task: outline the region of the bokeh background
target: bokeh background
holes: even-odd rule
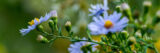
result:
[[[66,39],[60,38],[56,40],[54,44],[50,47],[49,44],[44,44],[37,42],[36,37],[40,33],[35,30],[31,31],[30,33],[25,36],[22,36],[19,31],[20,29],[28,27],[27,26],[29,21],[35,18],[36,17],[44,16],[46,13],[51,11],[52,10],[57,10],[58,14],[58,21],[60,28],[61,26],[63,30],[65,22],[69,20],[72,22],[74,34],[80,37],[86,36],[85,29],[87,25],[91,20],[90,16],[89,18],[88,15],[88,8],[90,8],[90,5],[93,4],[99,3],[103,3],[102,0],[0,0],[0,53],[68,53],[67,48],[68,47],[70,42]],[[129,4],[131,7],[133,13],[135,10],[139,12],[142,12],[142,2],[145,0],[126,0]],[[151,0],[152,2],[152,7],[150,10],[150,18],[154,17],[156,12],[156,11],[160,9],[160,0]],[[108,0],[110,9],[109,13],[112,13],[115,8],[115,6],[119,4],[120,3],[116,3],[120,0]],[[157,27],[156,25],[156,31],[154,35],[153,33],[153,38],[158,39],[160,39],[156,37],[160,36],[159,34],[160,30],[160,25],[159,23]],[[66,31],[64,29],[63,32],[65,35]],[[49,31],[49,28],[45,27],[48,28],[45,30]],[[152,20],[147,20],[150,21]],[[43,23],[46,24],[48,23]],[[160,49],[160,46],[158,46],[159,47]]]

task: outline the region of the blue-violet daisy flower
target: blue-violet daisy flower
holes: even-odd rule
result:
[[[100,4],[95,5],[91,5],[91,9],[90,9],[88,10],[92,13],[88,15],[91,16],[99,16],[103,13],[108,10],[107,1],[107,0],[102,1],[104,2],[104,5]]]
[[[70,48],[68,48],[69,52],[72,53],[83,53],[83,51],[84,47],[90,44],[93,44],[91,42],[81,41],[79,42],[75,42],[75,43],[70,45]],[[92,47],[92,50],[95,51],[97,49],[94,47]],[[81,39],[84,40],[86,40],[86,38]],[[91,52],[89,51],[85,51],[89,53]]]
[[[37,25],[43,22],[48,20],[49,18],[53,16],[54,17],[58,16],[57,15],[57,13],[54,9],[54,11],[52,11],[44,16],[45,17],[40,17],[40,19],[36,18],[33,20],[29,22],[28,21],[29,25],[27,29],[24,29],[24,28],[20,30],[20,33],[23,35],[25,35],[30,32],[30,31],[35,29]]]
[[[94,22],[91,22],[88,26],[88,28],[91,32],[91,34],[96,35],[103,34],[107,34],[108,32],[112,32],[112,33],[120,31],[125,27],[127,26],[127,22],[130,21],[125,17],[124,16],[121,20],[120,16],[121,18],[121,13],[114,12],[112,15],[108,16],[108,15],[106,12],[103,17],[101,16],[97,17],[99,18],[95,17],[93,18]]]

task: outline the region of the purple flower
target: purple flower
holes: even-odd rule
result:
[[[126,17],[121,18],[123,19],[119,18],[121,17],[121,14],[116,12],[112,13],[114,14],[108,16],[107,12],[106,14],[105,12],[103,17],[101,16],[97,17],[93,17],[93,19],[94,21],[89,24],[88,27],[91,32],[91,34],[96,35],[103,34],[107,34],[109,32],[113,32],[111,33],[122,31],[124,27],[128,26],[127,25],[128,20],[129,21]]]
[[[100,15],[108,10],[107,1],[107,0],[102,1],[105,3],[102,5],[103,4],[91,5],[91,9],[90,9],[88,10],[92,13],[88,15],[91,16],[100,16]]]
[[[45,17],[40,17],[40,19],[36,18],[30,22],[29,21],[29,25],[28,28],[24,29],[24,28],[20,30],[20,33],[23,35],[25,35],[30,32],[30,31],[35,29],[37,25],[38,25],[43,22],[48,20],[50,17],[58,15],[56,14],[58,13],[54,10],[55,11],[52,11],[44,16]]]

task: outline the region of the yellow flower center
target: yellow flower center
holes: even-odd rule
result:
[[[31,21],[27,23],[32,26],[33,25],[35,24],[34,20]],[[41,21],[37,18],[34,19],[39,22]]]
[[[104,27],[107,28],[107,29],[112,27],[113,25],[113,24],[110,20],[106,20],[108,21],[105,21]]]

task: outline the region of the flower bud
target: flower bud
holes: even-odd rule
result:
[[[58,11],[55,10],[51,11],[51,13],[53,18],[57,18],[58,16],[57,17],[57,12]]]
[[[57,16],[58,18],[56,10],[52,10],[54,11],[51,11],[52,18],[50,19],[52,19],[54,24],[54,29],[55,27],[56,31],[58,31],[58,27],[57,24],[58,20]]]
[[[127,39],[129,35],[127,31],[123,31],[122,30],[121,35],[123,39]]]
[[[121,6],[121,8],[123,15],[127,16],[129,19],[131,23],[133,20],[130,8],[128,4],[127,3],[123,3]]]
[[[50,27],[54,27],[54,23],[53,20],[49,20],[49,23],[48,23]]]
[[[120,5],[119,5],[117,7],[116,5],[116,10],[119,14],[121,12],[120,7]]]
[[[130,8],[128,4],[127,3],[123,3],[121,6],[121,10],[123,11],[130,10]]]
[[[156,14],[157,17],[160,18],[160,9]]]
[[[132,45],[136,43],[136,41],[135,37],[132,36],[128,38],[128,45]]]
[[[142,38],[142,36],[140,32],[136,32],[135,35],[136,36],[139,38]]]
[[[160,22],[160,10],[156,13],[156,17],[154,17],[152,22],[153,26],[154,26]]]
[[[54,24],[53,20],[49,20],[49,22],[48,22],[50,29],[51,27],[52,33],[54,29]]]
[[[39,25],[36,27],[37,31],[41,32],[45,32],[43,30],[43,26],[41,25]]]
[[[150,1],[144,1],[143,5],[144,7],[144,14],[147,14],[149,10],[149,9],[151,6],[152,5]]]
[[[146,20],[146,16],[149,11],[149,10],[151,6],[151,2],[149,1],[144,1],[143,6],[144,6],[143,9],[144,7],[143,18],[144,23]]]
[[[150,1],[144,1],[143,5],[146,6],[150,7],[152,5]]]
[[[65,25],[66,30],[69,32],[71,31],[71,26],[72,28],[71,24],[70,20],[69,22],[68,20]]]
[[[57,18],[57,16],[58,18],[56,10],[52,10],[54,11],[51,11],[52,17],[51,19],[53,20],[56,25],[58,20]]]
[[[38,42],[43,43],[48,43],[49,42],[47,38],[43,37],[42,35],[38,35],[37,40]]]

